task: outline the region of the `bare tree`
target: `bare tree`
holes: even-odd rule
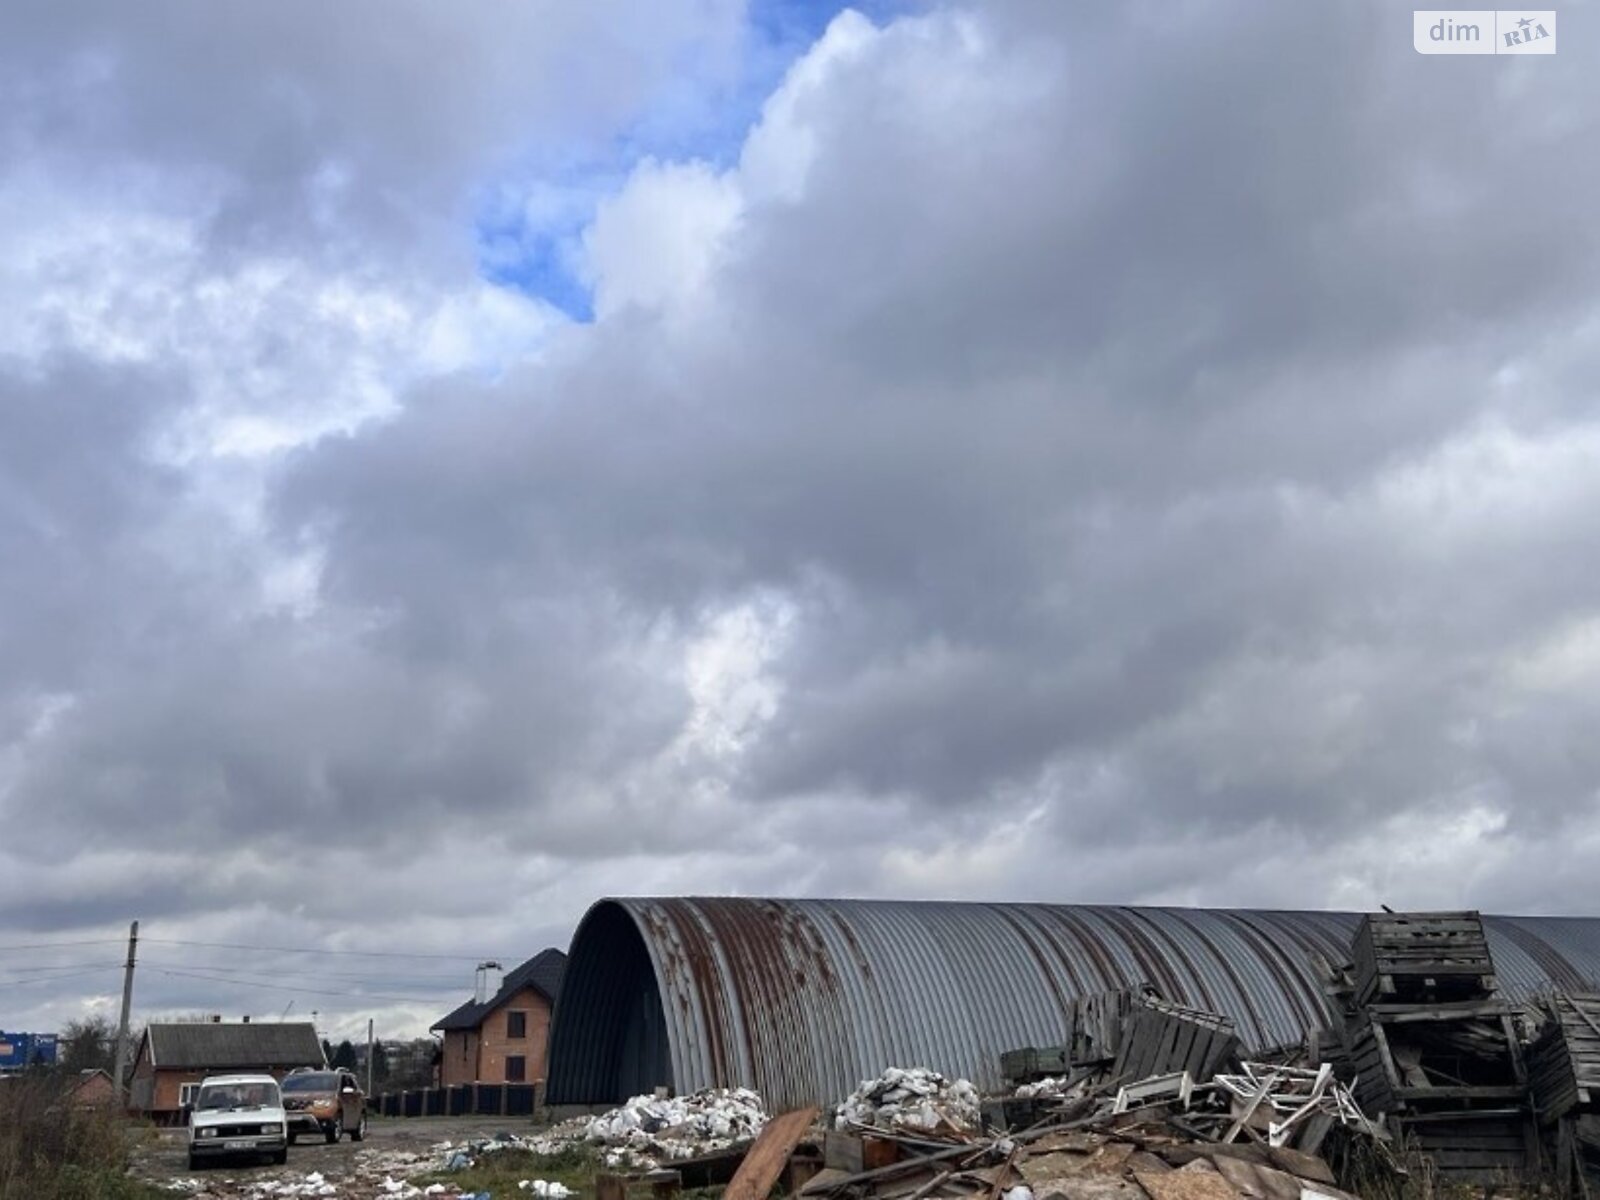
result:
[[[110,1018],[101,1013],[69,1021],[58,1036],[58,1065],[65,1071],[77,1072],[99,1069],[110,1070],[113,1062],[116,1033],[116,1026]]]

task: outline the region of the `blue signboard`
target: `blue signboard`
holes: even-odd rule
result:
[[[0,1070],[19,1070],[33,1065],[54,1066],[57,1061],[57,1034],[9,1033],[0,1031]]]

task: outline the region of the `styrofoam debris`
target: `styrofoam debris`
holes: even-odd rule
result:
[[[860,1126],[932,1131],[947,1125],[961,1131],[975,1131],[982,1126],[978,1091],[969,1081],[962,1079],[952,1081],[927,1068],[890,1068],[875,1079],[863,1081],[851,1095],[834,1110],[834,1126],[841,1129]]]
[[[275,1200],[295,1200],[299,1198],[324,1198],[337,1196],[340,1191],[319,1172],[313,1172],[299,1179],[270,1179],[253,1181],[248,1187],[252,1197]]]
[[[652,1169],[662,1162],[691,1157],[755,1137],[768,1120],[760,1095],[747,1089],[708,1089],[683,1097],[636,1096],[618,1108],[591,1118],[575,1118],[524,1142],[524,1148],[538,1154],[553,1155],[581,1144],[596,1148],[606,1166]]]
[[[1034,1200],[1034,1195],[1030,1187],[1023,1185],[1017,1185],[1007,1190],[1004,1194],[1004,1200]]]
[[[557,1181],[548,1181],[542,1179],[520,1180],[517,1188],[530,1192],[543,1200],[565,1200],[574,1195],[574,1191]]]

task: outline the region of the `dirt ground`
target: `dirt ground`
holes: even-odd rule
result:
[[[290,1148],[287,1165],[277,1166],[241,1158],[192,1171],[188,1168],[185,1130],[164,1130],[135,1150],[132,1174],[141,1179],[198,1198],[210,1196],[223,1200],[239,1197],[308,1196],[329,1200],[397,1198],[406,1190],[391,1185],[434,1168],[440,1156],[436,1148],[443,1142],[456,1143],[508,1133],[528,1134],[534,1126],[524,1118],[468,1118],[370,1119],[366,1140],[356,1144],[346,1139],[330,1146],[321,1139],[302,1138]],[[307,1181],[313,1173],[322,1177],[320,1184]]]

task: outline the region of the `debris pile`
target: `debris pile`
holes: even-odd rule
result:
[[[619,1108],[587,1121],[585,1140],[606,1145],[627,1145],[643,1137],[668,1136],[707,1149],[754,1137],[767,1120],[761,1097],[749,1089],[709,1089],[684,1097],[662,1098],[638,1095]]]
[[[768,1119],[760,1095],[748,1089],[707,1089],[685,1097],[636,1096],[617,1109],[586,1121],[581,1140],[600,1148],[606,1164],[653,1167],[664,1161],[689,1158],[754,1138]]]
[[[834,1125],[836,1129],[867,1128],[910,1130],[947,1135],[975,1131],[982,1125],[978,1090],[965,1079],[949,1080],[938,1072],[923,1068],[890,1068],[873,1080],[864,1081],[834,1112]]]
[[[1264,1197],[1300,1197],[1306,1190],[1334,1200],[1350,1200],[1324,1158],[1260,1139],[1226,1142],[1203,1131],[1222,1124],[1232,1109],[1234,1092],[1210,1083],[1197,1088],[1190,1084],[1186,1101],[1173,1096],[1135,1111],[1117,1112],[1109,1090],[1101,1088],[1091,1114],[1014,1133],[993,1130],[930,1153],[908,1141],[901,1144],[904,1152],[887,1164],[851,1171],[833,1132],[826,1139],[830,1154],[824,1168],[799,1187],[804,1200],[956,1200],[963,1197],[1012,1200],[1254,1200]],[[1296,1091],[1297,1079],[1279,1090],[1277,1082],[1264,1094],[1285,1100]],[[1272,1073],[1257,1077],[1258,1064],[1251,1064],[1257,1092]],[[1341,1095],[1330,1081],[1323,1094]]]
[[[683,1097],[635,1096],[619,1107],[597,1116],[573,1118],[526,1138],[513,1139],[514,1146],[544,1157],[559,1154],[579,1146],[594,1147],[607,1167],[651,1169],[665,1162],[690,1158],[749,1141],[757,1135],[768,1120],[764,1105],[757,1092],[742,1089],[708,1089]]]
[[[797,1150],[788,1160],[790,1181],[807,1200],[1097,1200],[1261,1200],[1266,1197],[1349,1197],[1325,1155],[1329,1149],[1366,1170],[1399,1172],[1383,1126],[1370,1118],[1331,1064],[1308,1061],[1298,1045],[1273,1055],[1242,1057],[1235,1025],[1224,1016],[1174,1004],[1143,988],[1120,998],[1108,994],[1074,1007],[1071,1041],[1062,1046],[1007,1051],[1000,1065],[1012,1084],[1003,1098],[980,1102],[969,1085],[926,1070],[891,1070],[861,1087],[833,1112],[822,1140],[822,1167],[809,1175]],[[1110,1029],[1111,1014],[1121,1014],[1120,1026]]]

